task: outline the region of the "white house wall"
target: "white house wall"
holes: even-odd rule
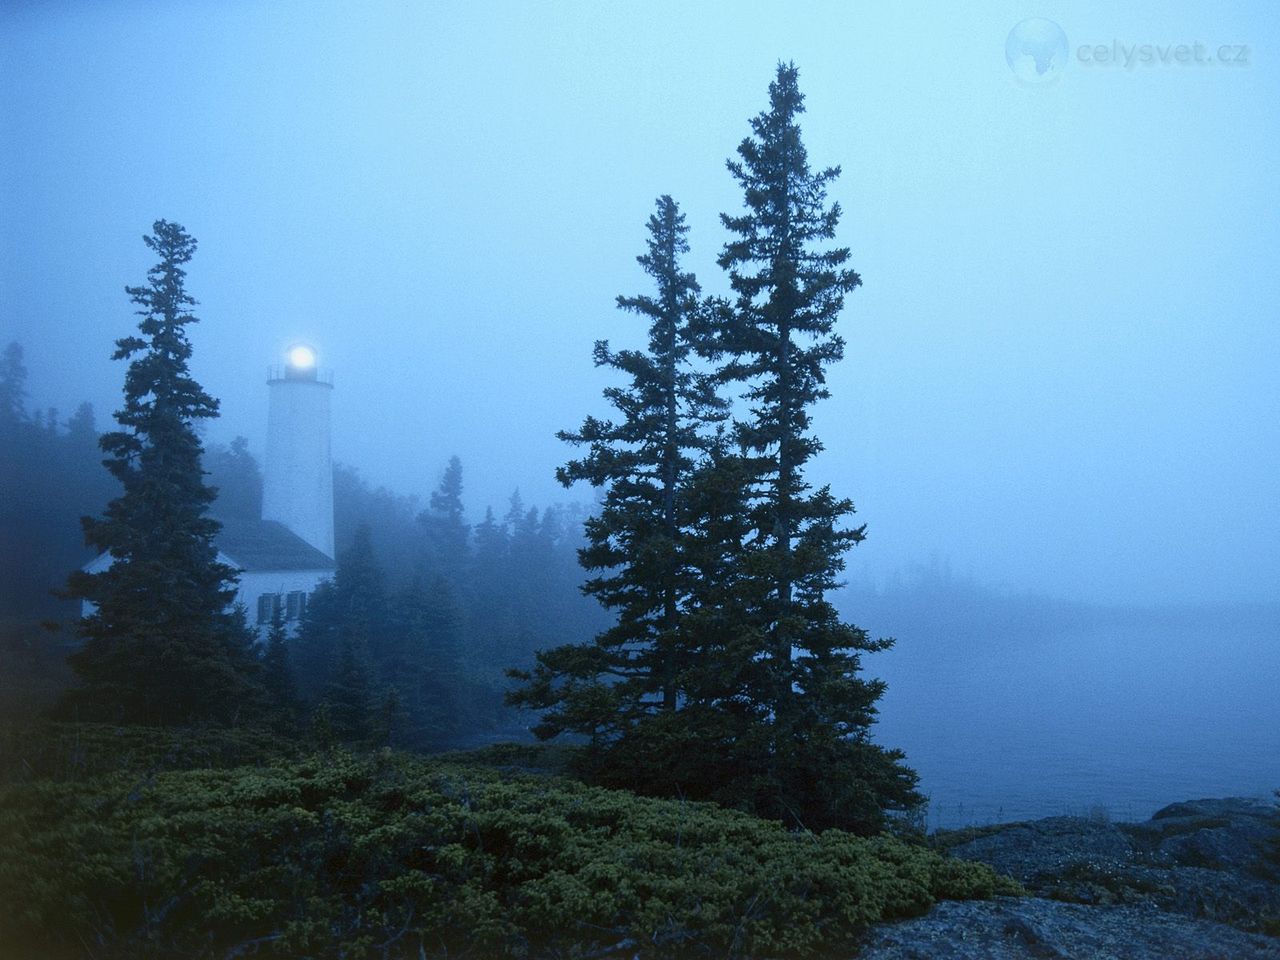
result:
[[[264,632],[257,623],[257,599],[264,594],[278,594],[284,596],[292,592],[313,593],[320,583],[333,577],[333,570],[288,570],[284,571],[241,571],[238,587],[234,603],[244,604],[249,625]],[[101,573],[114,563],[109,553],[104,553],[82,568],[89,573]],[[97,607],[91,603],[83,600],[81,608],[81,617],[89,617]],[[220,552],[217,557],[218,562],[236,568],[236,562]]]
[[[277,594],[286,597],[289,593],[300,592],[309,595],[314,592],[320,583],[333,576],[333,570],[309,571],[290,570],[286,571],[257,571],[241,573],[236,602],[244,605],[250,626],[259,628],[259,632],[265,632],[265,625],[257,624],[257,607],[259,597],[265,594]]]

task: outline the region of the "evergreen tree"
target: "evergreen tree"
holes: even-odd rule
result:
[[[315,702],[320,699],[336,668],[341,643],[340,632],[341,628],[334,580],[321,581],[309,596],[301,617],[291,656],[292,665],[300,696],[305,701]]]
[[[418,516],[426,534],[428,554],[428,568],[449,577],[456,587],[464,581],[469,549],[470,530],[465,521],[462,497],[462,463],[456,455],[451,457],[438,487],[430,496],[429,509]]]
[[[83,520],[87,542],[115,558],[111,567],[97,574],[74,572],[68,582],[71,596],[92,602],[95,610],[80,623],[85,645],[70,659],[83,685],[66,700],[67,709],[114,719],[170,723],[233,718],[254,695],[253,660],[230,605],[235,592],[235,570],[217,562],[213,539],[220,526],[206,514],[215,492],[204,483],[196,422],[217,417],[218,404],[191,376],[187,366],[192,352],[185,328],[198,319],[189,311],[195,300],[185,291],[185,269],[197,245],[181,226],[160,219],[144,242],[159,256],[146,285],[126,288],[140,315],[139,334],[118,340],[113,359],[131,360],[125,379],[123,408],[115,415],[121,428],[100,437],[106,465],[123,489],[101,518]]]
[[[212,445],[205,451],[204,466],[217,495],[210,511],[220,519],[257,521],[261,516],[263,479],[259,465],[248,449],[248,440],[242,436],[236,436],[228,447],[217,444]]]
[[[275,605],[266,640],[266,647],[263,657],[263,667],[262,680],[272,707],[284,715],[291,715],[296,706],[297,696],[289,654],[289,641],[281,607]]]
[[[842,621],[825,595],[837,585],[845,551],[863,539],[864,528],[841,525],[853,512],[853,502],[807,484],[804,468],[823,446],[811,430],[811,409],[827,395],[825,368],[842,358],[844,342],[833,330],[845,297],[862,283],[849,264],[849,249],[830,246],[840,217],[840,204],[827,202],[827,191],[840,169],[810,170],[797,119],[804,109],[794,65],[780,65],[769,89],[770,107],[751,121],[752,132],[727,166],[743,191],[745,212],[721,217],[732,236],[719,258],[736,297],[719,326],[716,347],[725,380],[744,382],[749,414],[732,427],[747,470],[745,504],[750,527],[733,562],[738,635],[758,637],[746,698],[764,713],[755,765],[765,786],[755,805],[771,815],[805,817],[808,826],[840,824],[874,827],[880,808],[903,808],[917,801],[914,773],[899,765],[900,753],[878,749],[867,740],[883,684],[861,677],[860,654],[886,648],[890,641],[872,641],[862,629]]]
[[[503,521],[503,525],[510,540],[514,540],[528,532],[530,521],[529,510],[525,508],[522,496],[518,488],[512,492],[508,502],[508,509]],[[536,508],[528,508],[534,510],[532,523],[536,524]]]
[[[373,726],[372,741],[375,746],[391,747],[398,746],[401,738],[401,728],[404,718],[404,711],[397,686],[390,686],[386,691],[381,700]]]
[[[487,507],[483,521],[475,527],[473,571],[477,574],[486,569],[492,570],[504,564],[508,546],[507,538],[503,526],[497,522],[492,507]]]
[[[294,649],[297,675],[305,697],[318,700],[328,697],[342,665],[346,651],[350,651],[361,669],[365,686],[369,684],[368,668],[387,639],[387,614],[383,572],[373,552],[368,525],[362,523],[356,530],[352,546],[340,554],[333,580],[323,582],[312,592],[303,615]],[[341,736],[342,718],[331,716],[334,731]]]
[[[439,742],[446,743],[457,737],[461,731],[459,720],[468,711],[461,699],[464,681],[461,664],[462,654],[462,611],[450,582],[442,576],[438,576],[428,586],[421,609],[420,631],[425,643],[425,662],[427,666],[426,689],[428,701],[428,716],[433,722],[433,733]]]
[[[372,697],[367,669],[353,641],[348,637],[342,641],[337,666],[323,694],[324,717],[329,729],[338,740],[354,743],[368,740],[372,731],[371,703]]]
[[[534,671],[512,671],[527,683],[511,700],[546,711],[538,735],[550,737],[565,730],[588,734],[605,745],[637,732],[640,721],[658,711],[675,712],[679,699],[680,674],[688,659],[682,649],[680,623],[693,587],[685,554],[687,528],[682,521],[683,486],[708,443],[708,426],[725,418],[725,405],[715,394],[712,378],[693,369],[700,303],[698,282],[679,262],[688,251],[686,220],[670,196],[661,196],[648,223],[647,252],[636,259],[655,283],[655,294],[617,298],[618,307],[648,320],[648,349],[613,351],[606,340],[595,343],[595,365],[613,368],[628,377],[628,385],[608,388],[604,394],[620,415],[616,421],[588,417],[577,431],[560,432],[561,440],[586,448],[585,455],[560,468],[556,477],[566,486],[582,480],[605,490],[599,514],[586,520],[587,545],[580,552],[582,566],[595,573],[583,590],[618,615],[616,623],[589,644],[569,644],[538,652]]]
[[[67,571],[88,562],[94,555],[85,545],[80,517],[99,510],[120,491],[113,477],[102,469],[102,458],[91,405],[82,402],[67,423],[65,432],[49,431],[44,413],[37,424],[25,409],[26,374],[20,345],[13,343],[0,358],[0,617],[10,625],[5,630],[21,630],[40,620],[78,621],[80,608],[59,589],[66,583]]]
[[[352,545],[339,558],[334,580],[337,615],[345,635],[366,649],[382,633],[386,612],[385,575],[373,551],[370,526],[362,522],[356,530]]]
[[[15,341],[8,344],[0,357],[0,435],[7,435],[19,424],[25,422],[27,417],[25,408],[27,372],[24,361],[24,352],[21,344]]]
[[[507,548],[504,565],[500,572],[504,595],[503,599],[507,614],[506,628],[499,638],[499,664],[525,666],[532,660],[534,650],[539,646],[537,626],[541,623],[545,597],[544,582],[550,560],[541,532],[539,510],[535,507],[526,507],[518,488],[511,495],[504,521]]]
[[[47,544],[35,527],[35,519],[29,505],[42,493],[48,493],[42,481],[53,480],[38,475],[41,466],[49,461],[42,432],[34,429],[26,410],[26,370],[22,345],[11,341],[0,356],[0,615],[9,618],[27,611],[32,595],[41,588],[30,574]],[[65,566],[58,575],[65,574]]]
[[[92,404],[86,402],[82,402],[67,423],[67,436],[74,446],[81,447],[92,447],[96,449],[98,437],[95,414]]]
[[[336,464],[334,473],[335,545],[339,556],[354,543],[357,530],[363,525],[369,528],[370,543],[382,566],[395,577],[411,575],[423,562],[422,528],[415,520],[422,512],[417,498],[397,494],[383,487],[372,488],[353,467]]]
[[[511,645],[508,638],[514,634],[515,629],[510,576],[510,538],[504,525],[498,521],[492,508],[488,506],[483,520],[475,526],[470,566],[468,598],[473,604],[467,621],[472,631],[471,649],[477,660],[475,672],[495,681],[501,677],[499,670],[511,664],[507,658]]]
[[[387,676],[398,692],[406,726],[405,739],[414,746],[438,750],[452,744],[459,734],[468,705],[464,702],[460,639],[460,612],[450,581],[437,574],[429,583],[415,577],[393,598],[390,631],[396,639],[400,654],[395,663],[387,664]]]

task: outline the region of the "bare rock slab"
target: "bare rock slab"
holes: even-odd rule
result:
[[[1163,911],[1152,905],[1095,906],[1038,898],[998,898],[991,901],[940,902],[927,916],[874,928],[858,960],[1280,960],[1280,940],[1240,930],[1227,925]]]

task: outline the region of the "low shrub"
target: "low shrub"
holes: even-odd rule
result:
[[[31,723],[0,723],[0,783],[19,783],[38,780],[84,780],[112,773],[148,774],[164,770],[235,766],[265,762],[298,755],[297,745],[259,726],[232,728],[210,726],[187,728],[168,728],[98,723],[49,722]]]
[[[0,787],[0,956],[129,958],[271,956],[306,957],[813,957],[855,952],[858,935],[873,921],[920,914],[939,898],[971,898],[1018,891],[989,869],[887,837],[861,838],[833,830],[814,836],[707,804],[647,799],[550,777],[528,777],[387,752],[364,757],[338,752],[255,767],[159,771],[142,779],[128,771],[84,781],[36,781]]]

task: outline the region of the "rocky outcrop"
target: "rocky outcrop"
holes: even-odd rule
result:
[[[859,956],[859,960],[1280,960],[1280,939],[1247,933],[1226,925],[1165,912],[1150,906],[1090,906],[1036,898],[998,898],[992,901],[947,901],[938,904],[928,915],[907,922],[876,927]]]
[[[1168,806],[1142,823],[1111,823],[1104,820],[1062,817],[940,834],[934,841],[957,857],[984,862],[1024,883],[1031,897],[978,903],[943,903],[922,919],[876,928],[864,955],[874,960],[1046,958],[1146,960],[1173,958],[1280,960],[1280,873],[1263,851],[1275,831],[1275,805],[1250,799],[1197,800]]]

